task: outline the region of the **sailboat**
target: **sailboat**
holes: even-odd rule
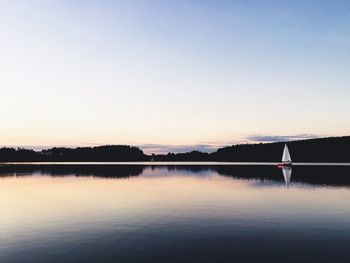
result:
[[[287,144],[285,144],[282,157],[282,163],[279,163],[278,166],[281,167],[291,166],[292,164],[291,156],[290,155]]]

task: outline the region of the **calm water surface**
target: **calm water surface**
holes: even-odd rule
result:
[[[0,166],[0,262],[212,262],[350,262],[350,167],[297,167],[290,171],[284,171],[272,166],[165,166],[97,165],[29,166]]]

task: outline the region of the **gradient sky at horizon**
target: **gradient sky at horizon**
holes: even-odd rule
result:
[[[0,56],[1,118],[0,145],[40,147],[66,145],[130,144],[143,146],[148,149],[185,148],[191,146],[202,149],[243,141],[261,141],[265,138],[299,138],[332,135],[348,135],[350,130],[350,2],[346,1],[192,1],[188,0],[170,1],[138,0],[130,1],[6,0],[0,0]]]

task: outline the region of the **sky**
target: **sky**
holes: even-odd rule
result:
[[[210,151],[218,147],[243,142],[257,142],[344,135],[350,135],[350,1],[290,1],[158,0],[111,1],[45,0],[0,0],[0,109],[1,115],[0,146],[22,146],[35,148],[57,146],[89,146],[105,144],[127,144],[139,146],[147,152],[183,151],[196,149]]]

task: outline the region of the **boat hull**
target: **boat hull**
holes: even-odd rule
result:
[[[291,161],[290,163],[281,163],[277,164],[277,167],[282,168],[289,167],[293,166],[292,165]]]

